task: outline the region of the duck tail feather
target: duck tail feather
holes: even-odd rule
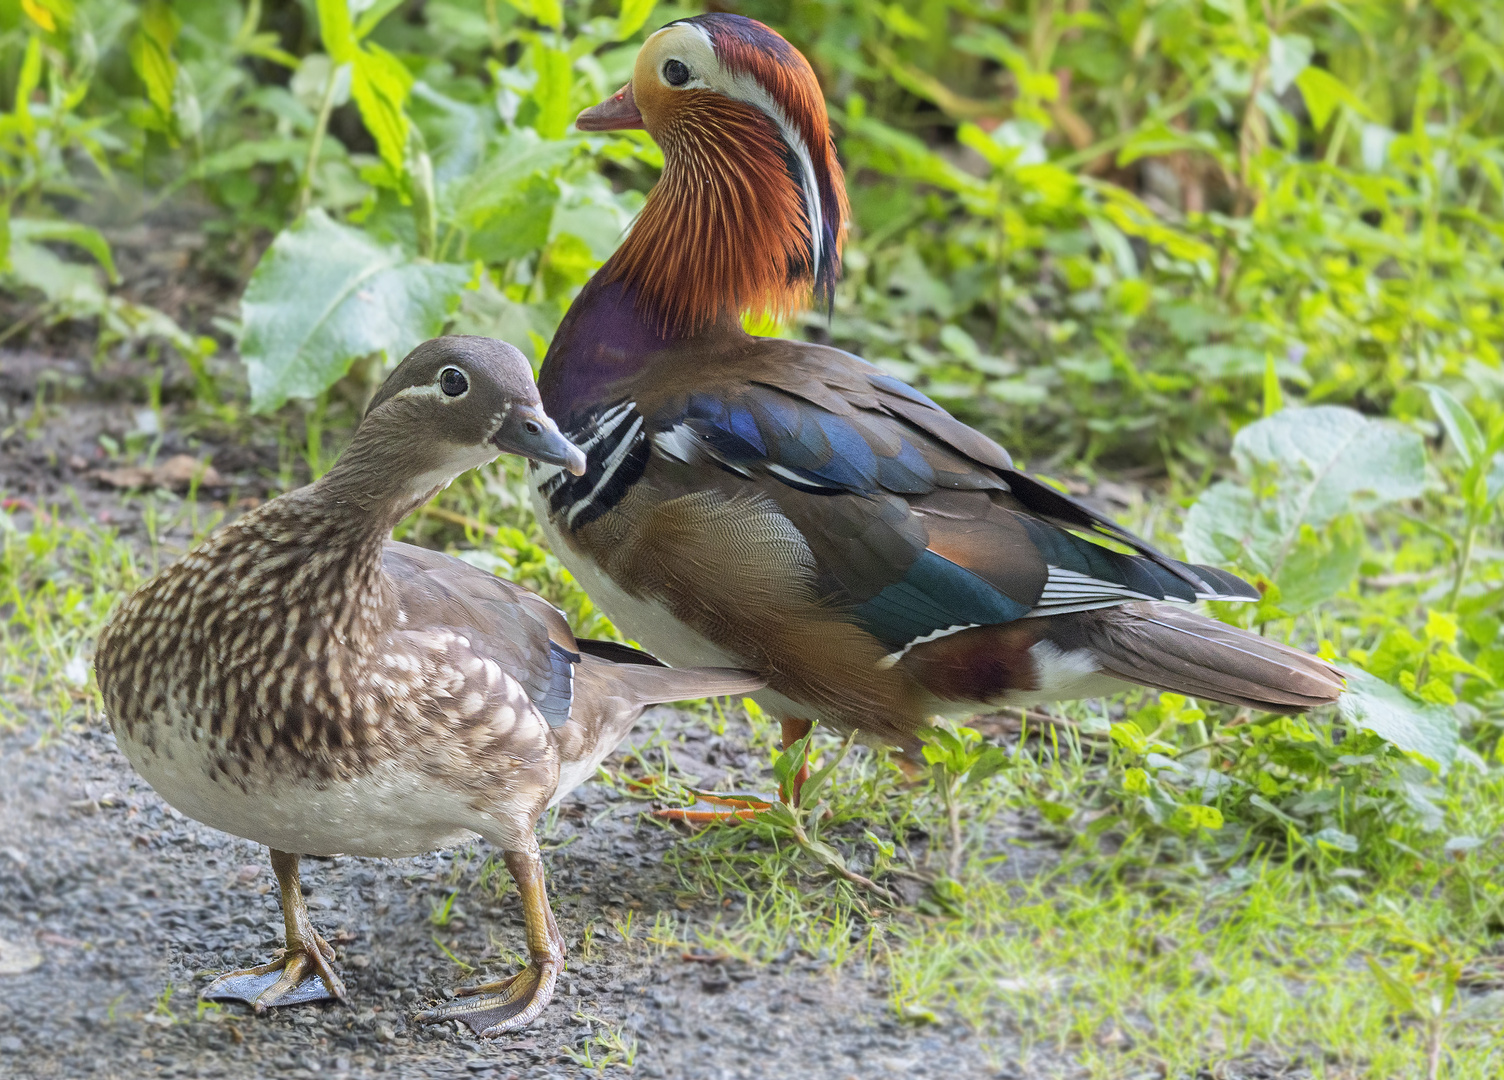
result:
[[[1293,714],[1335,702],[1345,687],[1341,670],[1303,651],[1168,604],[1142,603],[1082,612],[1056,619],[1048,637],[1063,648],[1089,648],[1105,673],[1149,687],[1274,713]]]

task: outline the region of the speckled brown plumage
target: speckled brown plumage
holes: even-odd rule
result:
[[[549,911],[533,826],[544,808],[589,776],[649,703],[755,690],[762,682],[739,671],[668,670],[644,654],[577,641],[559,612],[536,595],[451,557],[386,539],[393,525],[459,473],[509,450],[578,470],[584,460],[541,410],[526,360],[509,346],[479,338],[444,338],[422,345],[387,379],[342,459],[319,482],[273,500],[217,532],[122,603],[98,642],[95,669],[119,745],[141,774],[176,808],[206,823],[270,846],[282,889],[289,947],[277,962],[222,977],[210,991],[264,1005],[345,993],[302,903],[296,878],[298,854],[411,855],[478,833],[503,850],[522,895],[533,959],[526,971],[491,995],[425,1015],[430,1019],[462,1019],[487,1035],[529,1022],[548,1001],[564,948]]]

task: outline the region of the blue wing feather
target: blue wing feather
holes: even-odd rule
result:
[[[915,640],[955,626],[989,625],[1013,621],[1027,614],[1030,607],[1013,600],[964,567],[926,549],[910,566],[903,579],[883,589],[878,595],[852,609],[856,621],[891,649],[898,649]]]

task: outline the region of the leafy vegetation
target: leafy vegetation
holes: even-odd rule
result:
[[[1491,1076],[1504,817],[1504,527],[1504,8],[1490,0],[1245,3],[1241,0],[745,0],[737,9],[771,23],[807,52],[821,77],[851,185],[854,230],[834,311],[760,331],[830,338],[910,380],[1049,474],[1130,491],[1125,521],[1168,547],[1255,576],[1264,599],[1218,615],[1321,652],[1352,675],[1341,708],[1279,719],[1159,694],[1072,704],[1020,717],[1006,740],[995,725],[937,731],[918,782],[880,756],[817,738],[778,756],[773,725],[752,716],[774,776],[818,758],[810,806],[699,834],[679,847],[687,890],[744,898],[716,933],[716,948],[766,961],[794,946],[829,962],[882,964],[898,1014],[1066,1048],[1098,1076],[1140,1066],[1182,1076],[1253,1051],[1278,1053],[1326,1076]],[[537,358],[577,289],[614,249],[662,162],[642,133],[578,134],[571,117],[624,82],[643,34],[690,9],[638,0],[0,1],[0,272],[10,345],[83,322],[96,342],[187,367],[196,401],[178,415],[195,429],[284,431],[284,487],[328,462],[321,440],[347,434],[367,387],[415,343],[445,328],[506,338]],[[0,518],[0,724],[93,711],[86,654],[111,602],[141,576],[133,547],[55,506]],[[587,633],[612,629],[541,544],[514,466],[467,476],[402,529],[547,594]],[[107,226],[189,206],[238,291],[237,319],[188,326],[125,294]],[[1059,852],[1026,876],[998,875],[998,821],[1027,822]],[[193,503],[141,495],[153,514],[187,515]],[[684,794],[658,773],[651,794]],[[1122,481],[1155,482],[1140,499]],[[30,438],[31,420],[0,434]]]

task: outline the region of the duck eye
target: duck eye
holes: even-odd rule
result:
[[[463,395],[468,389],[468,379],[462,371],[453,367],[442,370],[439,381],[440,387],[445,396],[456,397]]]
[[[527,420],[524,425],[526,432],[530,435],[536,435],[540,434],[542,430],[541,426],[537,421]]]
[[[683,62],[677,59],[669,59],[663,67],[663,77],[667,83],[673,86],[682,86],[690,79],[690,71]]]

